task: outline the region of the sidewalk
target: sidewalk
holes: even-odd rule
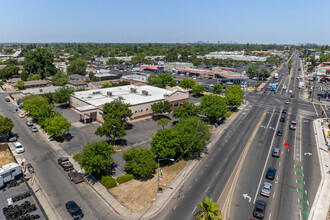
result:
[[[313,123],[314,128],[317,147],[322,179],[319,187],[308,219],[310,220],[314,220],[327,219],[330,201],[330,167],[329,153],[327,144],[323,130],[326,127],[320,123],[324,120],[322,119],[316,119]]]

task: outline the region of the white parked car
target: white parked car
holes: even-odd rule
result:
[[[25,114],[24,113],[20,113],[17,115],[21,118],[24,118],[25,116]]]
[[[19,153],[17,154],[22,153],[25,151],[23,146],[20,142],[16,142],[15,145],[15,149],[16,153]]]

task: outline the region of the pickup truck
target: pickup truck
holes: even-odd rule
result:
[[[73,165],[72,164],[67,157],[62,157],[58,159],[58,164],[66,171],[72,170],[73,169]]]
[[[83,174],[75,171],[73,172],[68,173],[68,175],[71,181],[75,183],[76,184],[80,183],[84,181],[84,178]]]

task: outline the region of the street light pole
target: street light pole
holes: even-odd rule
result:
[[[165,160],[169,160],[174,161],[174,159],[172,158],[165,158],[159,159],[158,157],[158,180],[157,195],[161,194],[159,192],[159,186],[160,180],[159,178],[160,176],[159,177],[160,169],[159,161]]]

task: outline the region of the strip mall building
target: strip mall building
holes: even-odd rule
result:
[[[158,102],[167,100],[171,103],[172,109],[181,105],[181,104],[189,99],[189,92],[184,90],[179,87],[175,87],[167,89],[164,89],[147,85],[143,86],[134,86],[130,85],[128,86],[124,86],[100,89],[87,91],[75,92],[70,98],[70,106],[80,113],[80,119],[83,121],[96,121],[103,122],[102,116],[103,112],[102,111],[104,104],[109,103],[117,99],[121,100],[125,103],[130,105],[129,110],[130,108],[133,114],[129,121],[133,121],[140,118],[149,117],[153,115],[151,108],[151,105]]]

